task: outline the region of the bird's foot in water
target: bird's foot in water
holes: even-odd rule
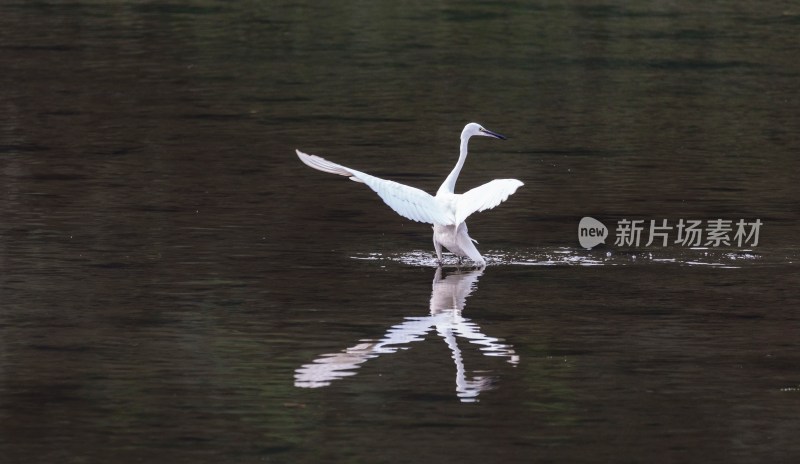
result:
[[[480,269],[485,268],[487,264],[485,260],[477,261],[470,259],[466,258],[462,256],[453,255],[455,262],[449,259],[441,258],[435,258],[434,262],[437,267],[454,266],[460,269],[463,268],[476,268]]]

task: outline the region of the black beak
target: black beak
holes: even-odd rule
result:
[[[482,129],[483,132],[488,135],[502,140],[506,140],[508,138],[500,134],[486,129]]]

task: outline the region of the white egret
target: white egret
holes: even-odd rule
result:
[[[326,160],[318,156],[307,154],[296,149],[297,154],[302,162],[311,167],[324,172],[346,176],[355,181],[364,183],[379,195],[387,205],[402,216],[415,221],[433,224],[433,241],[439,263],[442,263],[442,246],[460,258],[467,257],[480,266],[485,265],[485,261],[478,251],[469,235],[465,221],[471,214],[493,208],[503,202],[524,183],[516,179],[497,179],[461,194],[455,194],[456,182],[467,157],[469,139],[473,136],[484,136],[505,139],[504,136],[488,130],[476,123],[469,123],[464,128],[461,134],[459,158],[455,166],[434,196],[419,189],[388,180],[382,179]]]

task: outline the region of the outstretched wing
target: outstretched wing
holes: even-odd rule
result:
[[[521,186],[524,185],[521,181],[514,179],[497,179],[468,191],[461,195],[458,200],[456,207],[456,224],[462,224],[471,214],[493,208],[503,202]]]
[[[346,176],[355,181],[364,183],[379,195],[384,202],[396,212],[402,216],[415,221],[433,224],[447,224],[452,222],[432,196],[422,190],[366,174],[362,172],[333,163],[315,155],[310,155],[296,150],[298,156],[302,162],[313,168],[324,172]]]

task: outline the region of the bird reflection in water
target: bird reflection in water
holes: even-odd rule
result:
[[[390,354],[402,349],[407,349],[412,342],[422,341],[432,329],[443,339],[451,351],[456,368],[456,392],[462,402],[475,402],[481,391],[491,388],[492,378],[475,376],[468,380],[458,338],[462,338],[473,344],[480,345],[480,351],[485,355],[507,358],[508,363],[515,365],[519,362],[519,356],[515,354],[513,347],[483,333],[477,324],[462,316],[466,299],[476,287],[477,280],[483,273],[483,269],[452,273],[443,278],[441,266],[434,276],[430,306],[430,315],[422,317],[409,317],[402,323],[392,326],[380,340],[364,340],[359,344],[336,353],[324,354],[312,362],[297,369],[295,373],[295,387],[314,388],[328,386],[334,380],[356,374],[356,369],[367,360],[385,354]]]

